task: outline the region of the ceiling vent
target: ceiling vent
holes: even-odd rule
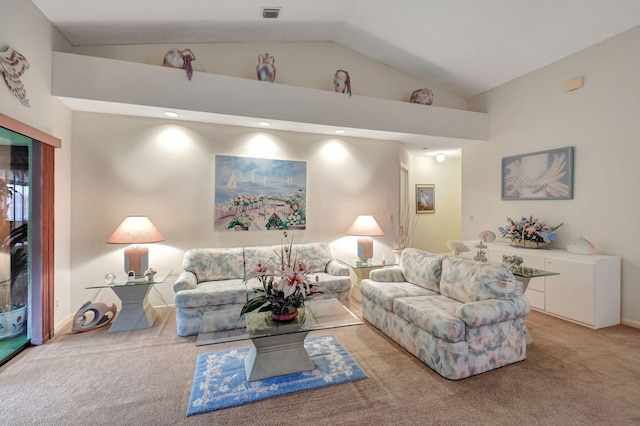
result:
[[[262,17],[266,19],[278,19],[281,8],[277,7],[266,7],[262,9]]]

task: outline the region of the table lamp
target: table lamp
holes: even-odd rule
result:
[[[360,236],[357,243],[358,257],[361,261],[365,262],[373,257],[373,241],[371,236],[383,236],[384,233],[375,220],[373,216],[369,215],[360,215],[355,220],[346,233],[349,235]]]
[[[117,244],[131,244],[124,250],[124,268],[126,273],[133,271],[137,277],[141,277],[148,268],[148,248],[141,244],[164,241],[164,237],[146,216],[128,216],[119,226],[109,238],[106,243]]]

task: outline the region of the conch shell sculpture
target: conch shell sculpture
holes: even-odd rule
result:
[[[87,301],[77,312],[74,317],[72,325],[72,332],[77,333],[92,330],[108,324],[113,320],[118,309],[114,303],[110,308],[104,303]]]

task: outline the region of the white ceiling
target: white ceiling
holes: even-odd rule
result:
[[[31,0],[73,45],[221,42],[332,41],[467,98],[476,95],[632,28],[640,25],[640,0],[321,0],[235,0]],[[264,20],[261,15],[262,7],[282,7],[279,19]]]

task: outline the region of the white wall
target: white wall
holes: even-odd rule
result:
[[[267,52],[275,58],[276,72],[275,82],[288,85],[333,91],[333,77],[336,70],[344,69],[349,72],[353,94],[400,101],[408,101],[412,91],[426,86],[434,91],[434,105],[459,109],[466,109],[466,100],[429,82],[422,81],[332,42],[297,42],[293,43],[227,43],[180,45],[135,45],[74,47],[73,53],[158,65],[162,63],[165,53],[173,47],[183,49],[189,47],[194,53],[197,59],[192,63],[195,70],[217,74],[257,80],[256,69],[259,54]]]
[[[279,244],[281,233],[273,231],[239,232],[218,232],[213,230],[215,154],[307,161],[307,231],[293,231],[295,242],[327,241],[332,243],[337,255],[355,257],[355,237],[346,236],[347,229],[358,214],[373,214],[383,229],[387,229],[386,216],[388,197],[397,206],[400,156],[404,153],[399,143],[351,138],[337,138],[291,132],[261,131],[239,127],[77,112],[73,114],[72,195],[72,307],[76,309],[87,300],[95,300],[97,291],[83,290],[91,282],[101,279],[106,272],[120,273],[123,266],[123,246],[105,244],[106,240],[127,214],[148,215],[166,238],[166,242],[150,245],[150,265],[157,269],[172,268],[179,273],[185,250],[196,247],[226,247]],[[387,236],[374,238],[376,255],[393,259]],[[168,304],[173,302],[172,282],[158,286]],[[117,302],[110,291],[102,291],[99,300]],[[154,293],[151,303],[162,303]]]
[[[559,230],[559,239],[554,246],[562,248],[581,235],[595,244],[599,253],[622,256],[622,318],[625,323],[640,326],[640,252],[637,247],[640,234],[635,219],[640,208],[640,200],[636,195],[636,186],[640,180],[640,168],[637,164],[640,153],[638,138],[640,134],[640,54],[640,26],[625,33],[489,91],[470,102],[471,109],[490,113],[490,142],[463,148],[462,173],[462,226],[464,239],[475,239],[478,232],[489,228],[499,235],[497,228],[504,225],[507,216],[536,215],[550,224],[565,223]],[[502,157],[567,146],[575,147],[575,176],[574,199],[563,201],[501,201],[500,170]],[[563,93],[563,82],[577,76],[584,76],[584,88],[570,93]]]
[[[55,203],[55,298],[58,302],[55,312],[54,320],[57,325],[65,321],[70,311],[70,197],[70,150],[71,112],[51,95],[51,50],[66,51],[71,47],[53,26],[30,1],[12,0],[1,0],[2,11],[0,15],[0,50],[4,51],[9,46],[23,54],[30,63],[30,69],[26,71],[22,77],[31,107],[27,109],[12,95],[3,79],[0,79],[0,112],[4,114],[57,137],[62,140],[62,148],[56,150],[55,175],[56,196]]]
[[[415,214],[415,204],[412,207],[412,214],[415,222],[415,226],[409,246],[437,253],[450,252],[445,243],[450,239],[460,239],[461,233],[460,223],[461,201],[461,158],[447,158],[444,163],[437,163],[434,156],[416,156],[412,159],[410,171],[410,189],[412,199],[415,203],[415,184],[434,184],[435,206],[435,213]]]

